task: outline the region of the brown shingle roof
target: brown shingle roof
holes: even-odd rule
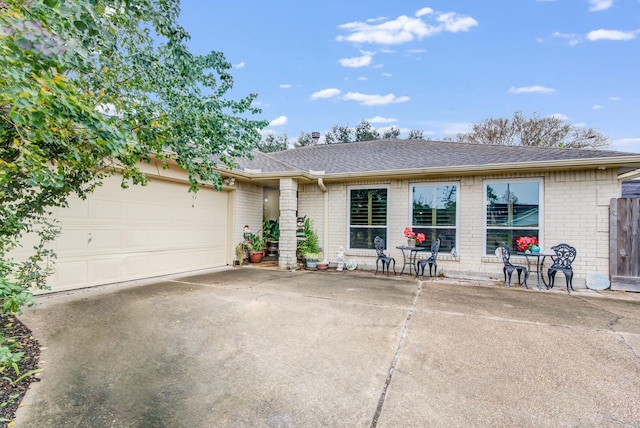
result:
[[[416,140],[388,139],[382,140],[338,144],[310,146],[267,154],[257,152],[254,161],[243,160],[239,161],[241,168],[258,169],[264,172],[324,171],[328,174],[361,173],[416,169],[472,167],[476,169],[486,165],[514,164],[535,162],[548,163],[571,163],[572,159],[578,163],[588,159],[635,158],[630,160],[639,166],[640,154],[594,149],[563,149],[557,148],[485,145],[451,142]]]

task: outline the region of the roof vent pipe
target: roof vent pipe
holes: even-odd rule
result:
[[[312,132],[311,134],[313,145],[317,145],[320,137],[320,132]]]

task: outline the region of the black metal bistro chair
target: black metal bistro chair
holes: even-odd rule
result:
[[[382,268],[383,274],[386,266],[387,277],[388,275],[389,277],[390,265],[393,261],[393,267],[394,275],[396,274],[395,269],[395,258],[392,257],[385,254],[384,251],[386,247],[384,239],[377,235],[374,239],[374,244],[377,254],[376,267],[375,276],[378,272],[378,265],[381,260],[382,262]]]
[[[555,254],[552,258],[553,262],[551,266],[548,269],[549,284],[548,289],[553,287],[555,280],[555,274],[558,272],[562,272],[565,276],[567,292],[570,293],[570,290],[574,290],[572,286],[572,281],[573,275],[572,264],[576,257],[577,253],[575,248],[567,244],[562,243],[551,248]]]
[[[514,271],[517,271],[518,277],[518,281],[519,285],[523,285],[521,281],[521,274],[524,274],[524,286],[528,288],[526,281],[529,275],[529,272],[526,266],[520,265],[515,265],[510,262],[510,250],[508,246],[503,242],[501,242],[499,247],[504,266],[503,269],[504,279],[507,284],[509,288],[510,286],[511,276]]]
[[[431,269],[434,268],[433,275],[434,277],[437,276],[437,263],[436,259],[440,248],[440,239],[436,239],[431,245],[431,255],[429,258],[416,261],[416,278],[420,277],[421,280],[424,275],[425,268],[428,264],[429,268],[429,276],[432,276]]]

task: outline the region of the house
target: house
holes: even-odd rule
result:
[[[240,242],[245,223],[255,232],[261,228],[263,216],[280,219],[279,267],[286,270],[296,267],[296,219],[304,215],[311,219],[318,234],[325,258],[333,262],[340,247],[345,248],[345,258],[357,260],[359,268],[375,268],[374,235],[384,237],[390,254],[401,261],[402,256],[396,246],[407,243],[402,231],[408,226],[427,235],[426,246],[437,237],[442,243],[438,263],[439,271],[449,277],[502,278],[502,262],[494,253],[497,242],[504,241],[513,247],[517,236],[537,236],[544,251],[561,241],[574,245],[579,253],[575,263],[574,287],[584,287],[587,273],[609,274],[609,200],[621,197],[621,182],[639,176],[640,154],[598,150],[479,145],[449,142],[395,139],[327,145],[315,145],[274,153],[256,153],[253,159],[238,159],[238,169],[221,171],[226,183],[221,193],[205,187],[194,196],[187,192],[186,174],[175,166],[165,171],[154,162],[146,167],[152,182],[147,186],[121,190],[117,176],[111,179],[86,201],[72,201],[70,208],[56,212],[64,229],[56,244],[58,263],[51,284],[54,291],[210,268],[233,264],[235,243]]]

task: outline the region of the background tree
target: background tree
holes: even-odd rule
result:
[[[257,145],[257,149],[262,152],[268,153],[286,150],[288,149],[288,137],[286,133],[281,135],[271,134],[267,134]]]
[[[472,125],[472,131],[468,133],[461,133],[457,135],[458,141],[477,144],[532,146],[574,148],[595,148],[605,146],[609,144],[608,138],[591,128],[582,128],[576,127],[555,116],[540,118],[536,113],[530,118],[525,118],[521,112],[516,112],[512,119],[504,118],[490,118],[476,124]]]
[[[393,126],[383,131],[381,137],[383,139],[397,139],[400,134],[400,130],[397,126]]]
[[[408,135],[407,138],[408,139],[424,139],[424,132],[421,130],[410,130]]]
[[[303,132],[302,131],[298,137],[298,138],[294,144],[294,147],[301,147],[313,145],[313,139],[311,133]]]
[[[334,125],[325,135],[325,144],[348,143],[354,141],[355,134],[353,129],[349,128],[348,126],[344,126]]]
[[[380,139],[380,135],[378,131],[366,120],[362,120],[355,128],[355,141],[370,141]]]
[[[186,45],[189,35],[177,22],[179,7],[178,0],[4,0],[0,5],[0,303],[2,312],[14,312],[29,299],[28,287],[34,284],[42,288],[51,254],[46,251],[46,244],[56,237],[57,230],[49,220],[50,207],[65,207],[71,193],[84,199],[107,175],[121,172],[124,185],[146,183],[146,178],[137,165],[154,157],[166,162],[174,161],[188,172],[191,190],[196,191],[202,182],[221,188],[220,176],[213,168],[220,164],[231,166],[237,156],[247,156],[260,138],[258,131],[268,124],[264,121],[250,120],[250,116],[261,112],[251,106],[255,94],[236,101],[223,98],[234,83],[228,71],[231,66],[219,51],[200,56],[190,53]],[[40,238],[33,255],[28,261],[13,261],[10,253],[30,231]]]

